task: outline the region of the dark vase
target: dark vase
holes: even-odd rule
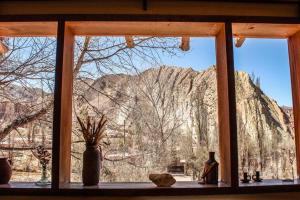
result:
[[[0,184],[8,184],[9,181],[12,175],[12,171],[11,166],[8,160],[8,158],[0,158]]]
[[[215,152],[209,152],[209,159],[205,162],[204,173],[205,171],[205,176],[203,178],[205,183],[208,184],[218,184],[218,167],[219,163],[215,160]]]
[[[101,155],[98,146],[86,146],[86,149],[84,153],[83,154],[83,162],[82,181],[85,187],[86,186],[91,186],[96,185],[99,183],[100,169],[100,157]]]

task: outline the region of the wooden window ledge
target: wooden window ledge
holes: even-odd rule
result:
[[[27,189],[50,189],[51,187],[51,185],[43,186],[39,186],[37,185],[33,182],[11,182],[8,184],[0,184],[0,190],[3,189],[22,189],[20,188]]]
[[[242,187],[252,187],[269,186],[277,186],[294,185],[300,185],[300,180],[298,179],[295,180],[290,182],[285,181],[277,179],[267,179],[260,182],[252,182],[252,181],[249,183],[240,183],[239,186]]]
[[[9,195],[69,195],[74,196],[78,195],[99,196],[159,196],[166,195],[171,196],[184,195],[188,195],[233,194],[259,193],[276,192],[280,191],[285,192],[300,191],[300,180],[296,180],[293,182],[284,182],[280,180],[265,180],[259,183],[239,184],[239,187],[232,187],[228,184],[220,183],[217,185],[203,185],[196,182],[177,182],[171,187],[166,188],[162,187],[161,188],[157,187],[151,182],[144,182],[128,183],[124,182],[120,183],[100,183],[96,186],[83,186],[82,183],[77,183],[61,184],[59,189],[55,189],[50,186],[43,186],[45,187],[38,186],[34,183],[15,182],[5,185],[0,185],[0,194]]]
[[[198,184],[197,182],[191,181],[189,182],[177,182],[173,185],[170,187],[157,187],[151,182],[118,182],[120,183],[114,182],[116,183],[102,182],[100,183],[96,186],[83,186],[82,183],[75,183],[65,184],[61,186],[61,188],[66,189],[126,189],[169,189],[190,188],[197,188],[197,189],[201,188],[205,189],[206,188],[218,188],[229,187],[231,186],[224,183],[219,183],[218,185],[202,184]]]

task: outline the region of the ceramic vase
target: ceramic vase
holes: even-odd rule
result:
[[[86,146],[86,149],[83,154],[83,161],[82,180],[84,186],[89,186],[98,185],[99,181],[100,171],[100,157],[101,155],[98,146]]]

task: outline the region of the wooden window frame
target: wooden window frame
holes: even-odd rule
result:
[[[25,15],[27,16],[3,16],[0,20],[0,28],[2,23],[8,23],[26,22],[30,23],[41,22],[52,22],[57,23],[57,41],[54,104],[53,134],[52,183],[51,187],[43,188],[36,187],[32,183],[24,184],[11,184],[11,186],[0,187],[0,194],[27,195],[93,195],[116,196],[159,195],[186,195],[209,194],[228,194],[251,193],[278,192],[299,191],[300,187],[300,182],[295,184],[285,185],[267,185],[243,187],[239,186],[238,167],[238,157],[236,115],[235,88],[234,70],[233,49],[232,37],[235,32],[232,26],[233,23],[254,23],[259,25],[263,23],[276,24],[289,24],[293,27],[300,23],[299,18],[279,18],[267,17],[263,18],[253,17],[184,16],[186,17],[172,16],[109,15],[61,16]],[[216,34],[216,48],[218,103],[219,111],[218,110],[220,131],[219,133],[220,141],[227,141],[224,143],[220,144],[220,162],[222,163],[221,174],[221,179],[229,184],[229,186],[200,187],[188,186],[184,186],[169,188],[141,187],[136,188],[136,185],[124,184],[117,187],[113,187],[107,186],[102,188],[92,187],[94,188],[74,187],[69,184],[70,180],[70,159],[62,159],[70,156],[71,140],[71,118],[72,112],[70,103],[72,100],[72,85],[73,79],[71,71],[73,65],[74,33],[69,23],[83,21],[98,21],[129,22],[133,20],[143,22],[159,21],[160,22],[198,22],[207,23],[211,22],[222,23],[222,28]],[[291,71],[293,102],[295,122],[295,133],[297,153],[297,171],[299,176],[300,168],[300,114],[299,110],[300,98],[298,90],[300,86],[300,62],[296,59],[300,57],[300,32],[285,36],[288,40]],[[29,33],[24,30],[24,35],[41,35],[41,33]],[[7,36],[24,36],[11,33],[7,33]],[[0,31],[0,35],[5,35],[4,33]],[[65,120],[70,123],[62,123]]]

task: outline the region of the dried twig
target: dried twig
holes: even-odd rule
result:
[[[105,126],[107,122],[107,120],[105,116],[103,114],[96,126],[96,120],[91,120],[91,117],[87,117],[86,124],[77,116],[77,119],[81,128],[81,130],[87,146],[90,146],[99,145],[100,141],[104,138],[105,138]]]

